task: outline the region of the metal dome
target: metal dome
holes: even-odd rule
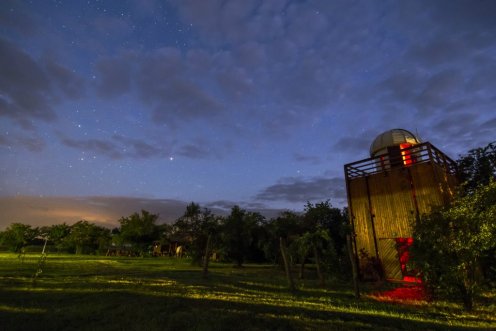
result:
[[[393,129],[384,132],[380,134],[375,138],[370,147],[370,156],[373,157],[382,154],[386,153],[388,147],[397,146],[401,144],[406,143],[414,145],[422,142],[421,141],[420,138],[415,135],[408,130],[400,129]]]

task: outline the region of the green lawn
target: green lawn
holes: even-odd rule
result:
[[[286,290],[284,272],[272,266],[248,265],[243,268],[234,268],[226,264],[212,264],[208,280],[201,278],[201,269],[190,266],[189,261],[170,258],[132,258],[62,255],[49,254],[42,273],[33,284],[32,277],[36,270],[39,254],[27,254],[23,262],[16,254],[0,254],[0,330],[246,330],[397,330],[496,329],[496,293],[487,293],[485,300],[470,314],[463,312],[459,305],[445,302],[429,303],[397,303],[376,301],[373,296],[365,295],[359,302],[353,298],[351,285],[344,283],[329,283],[326,288],[319,288],[312,279],[299,283],[299,289],[295,294]],[[364,291],[371,294],[373,290]]]

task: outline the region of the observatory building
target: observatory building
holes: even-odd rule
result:
[[[412,243],[412,226],[422,214],[429,213],[433,208],[445,205],[452,199],[457,182],[455,162],[438,149],[428,142],[423,142],[411,132],[401,129],[393,129],[382,133],[374,139],[370,147],[370,158],[344,165],[350,220],[353,233],[353,248],[361,276],[366,279],[379,277],[391,280],[410,280],[412,275],[407,266],[408,258],[408,248]]]

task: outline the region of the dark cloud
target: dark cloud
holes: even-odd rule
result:
[[[240,68],[229,68],[226,70],[224,70],[217,75],[217,81],[222,90],[227,97],[237,100],[244,98],[249,98],[249,94],[255,87],[252,79],[248,73],[244,69]]]
[[[326,200],[328,199],[335,200],[342,204],[346,197],[343,178],[334,178],[316,177],[308,179],[290,177],[281,179],[278,183],[270,186],[266,188],[256,195],[255,199],[262,201],[284,201],[294,203],[304,203],[308,201]]]
[[[259,32],[257,26],[253,25],[250,19],[254,16],[257,5],[257,1],[245,1],[227,2],[215,0],[211,1],[203,1],[199,2],[192,0],[181,1],[172,1],[177,7],[184,21],[193,23],[201,34],[212,42],[221,43],[222,41],[235,42],[240,42],[246,40],[254,33]],[[270,34],[270,29],[266,32]]]
[[[349,153],[354,155],[355,161],[361,158],[365,158],[369,157],[368,152],[369,152],[369,148],[375,138],[381,133],[380,129],[378,130],[367,130],[356,135],[352,136],[345,136],[337,140],[337,141],[332,147],[331,151],[336,151]]]
[[[75,74],[61,65],[49,60],[38,61],[11,42],[0,38],[0,116],[5,116],[15,120],[25,127],[31,127],[30,121],[36,119],[51,121],[58,117],[52,107],[61,102],[61,98],[79,98],[83,93],[83,81]]]
[[[164,146],[159,147],[148,143],[142,140],[130,138],[119,135],[114,135],[112,138],[114,141],[119,143],[119,145],[123,147],[123,154],[129,157],[138,158],[144,158],[165,157],[169,155],[168,148]]]
[[[204,159],[212,157],[211,153],[210,152],[210,148],[204,144],[187,144],[178,148],[176,152],[178,155],[183,156],[194,159]]]
[[[321,164],[322,160],[321,158],[317,156],[305,155],[297,153],[293,155],[293,157],[295,161],[299,162],[306,163],[314,165]]]
[[[247,68],[252,70],[256,70],[260,68],[265,66],[269,61],[267,51],[265,46],[260,43],[254,41],[250,41],[242,45],[235,50],[235,54],[237,61],[243,68]]]
[[[496,23],[494,19],[494,14],[496,11],[496,5],[495,1],[479,0],[474,1],[470,0],[447,0],[443,1],[438,1],[434,3],[427,1],[433,10],[433,17],[438,24],[442,24],[449,31],[453,32],[478,31],[483,34],[489,32],[494,32],[496,29]]]
[[[67,98],[74,99],[79,99],[84,95],[85,89],[84,83],[83,79],[67,68],[58,63],[48,58],[45,62],[45,66],[47,74],[51,78],[54,83],[54,85],[58,87]]]
[[[130,23],[121,17],[111,17],[107,15],[103,16],[96,18],[90,22],[93,27],[97,33],[108,36],[123,35],[129,35],[130,32],[132,32],[132,27]]]
[[[147,94],[154,93],[153,98],[147,99],[153,103],[154,110],[153,119],[159,123],[174,123],[179,119],[182,121],[200,118],[208,118],[219,114],[223,110],[223,105],[211,94],[199,85],[191,81],[179,79],[172,81],[164,81],[155,85],[153,91],[148,91]],[[144,85],[142,88],[146,88]]]
[[[12,135],[0,135],[0,145],[9,147],[18,146],[26,149],[32,152],[41,152],[45,148],[46,144],[44,140],[40,137],[35,134],[28,135],[26,134],[23,135],[19,134]]]
[[[444,36],[434,40],[429,40],[426,44],[413,46],[407,55],[409,57],[413,60],[421,63],[427,66],[434,66],[442,64],[446,64],[456,60],[462,59],[469,55],[470,48],[468,48],[466,43],[461,40],[451,39],[446,39]]]
[[[39,64],[29,55],[15,45],[6,40],[0,38],[0,100],[1,104],[0,115],[7,116],[15,119],[34,118],[45,120],[53,120],[56,116],[51,106],[54,99],[51,89],[50,79]]]
[[[468,81],[466,85],[467,94],[468,93],[472,94],[483,93],[487,90],[492,90],[493,92],[496,85],[496,66],[494,63],[494,59],[488,59],[491,63],[484,63],[485,61],[481,59],[477,59],[478,68],[476,70],[471,76]],[[493,95],[496,94],[494,91]]]
[[[96,65],[96,69],[98,73],[99,81],[97,88],[97,92],[100,96],[107,97],[113,97],[121,95],[128,92],[131,87],[131,73],[133,64],[130,58],[126,57],[118,57],[116,58],[107,58],[99,60]]]
[[[204,119],[219,114],[223,109],[223,105],[210,91],[208,87],[190,77],[187,72],[188,67],[184,62],[181,54],[179,50],[174,48],[164,48],[143,57],[139,67],[136,82],[138,93],[142,101],[153,109],[153,119],[158,123],[163,123],[172,124],[198,118]]]
[[[87,153],[93,153],[114,159],[135,158],[139,159],[158,158],[165,157],[169,155],[166,149],[155,146],[139,139],[128,138],[120,135],[113,135],[110,140],[98,139],[73,139],[65,137],[61,137],[61,142],[65,145],[69,147],[83,151]]]
[[[25,36],[31,36],[37,32],[36,25],[33,21],[33,19],[30,15],[26,14],[26,9],[24,8],[24,4],[18,1],[13,1],[5,0],[0,7],[0,24],[3,28],[7,28],[20,33]]]
[[[496,117],[493,118],[485,122],[481,125],[481,129],[485,129],[496,130]]]
[[[439,72],[433,75],[425,82],[425,86],[414,101],[421,113],[425,114],[434,109],[439,109],[448,105],[455,100],[457,100],[453,97],[460,94],[455,93],[463,90],[464,77],[459,71],[450,69]]]
[[[79,150],[89,154],[93,153],[113,159],[142,159],[165,158],[176,156],[181,156],[193,159],[201,159],[220,158],[222,155],[221,146],[216,146],[213,150],[208,142],[195,141],[181,145],[170,143],[152,143],[139,139],[131,138],[120,135],[114,135],[108,139],[74,139],[64,136],[60,136],[61,141],[65,146]]]
[[[328,63],[321,57],[321,54],[311,52],[303,55],[304,60],[294,68],[281,74],[279,84],[275,85],[276,91],[279,95],[280,99],[285,103],[284,106],[292,105],[302,107],[308,111],[318,110],[327,105],[333,100],[334,85]]]

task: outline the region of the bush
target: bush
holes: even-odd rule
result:
[[[432,213],[423,217],[414,226],[414,243],[412,247],[412,257],[413,267],[421,270],[423,279],[434,295],[440,290],[446,291],[450,295],[462,301],[466,310],[472,310],[474,299],[481,288],[492,281],[491,276],[491,268],[496,261],[494,254],[496,246],[496,182],[492,181],[488,185],[479,187],[468,196],[456,198],[450,206]]]

